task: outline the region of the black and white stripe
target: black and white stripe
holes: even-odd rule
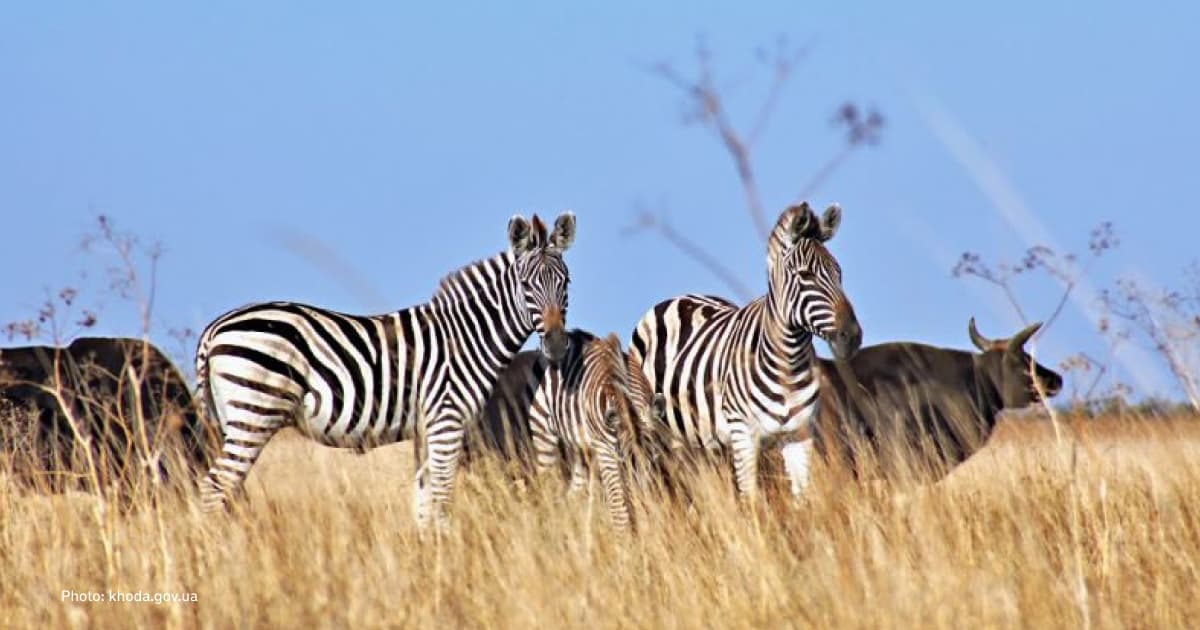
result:
[[[571,490],[578,491],[586,485],[593,470],[598,470],[606,503],[613,523],[619,529],[632,528],[628,473],[631,468],[629,458],[634,453],[649,414],[656,408],[650,401],[636,399],[620,343],[614,334],[602,340],[587,332],[576,329],[569,332],[570,348],[562,361],[551,365],[536,353],[523,353],[515,359],[501,377],[485,409],[478,441],[484,448],[520,462],[526,468],[539,473],[560,468],[563,455],[570,466]]]
[[[448,275],[430,302],[392,313],[373,316],[355,316],[290,302],[258,303],[231,311],[210,324],[201,335],[197,355],[198,397],[210,422],[220,423],[224,449],[202,485],[202,500],[206,510],[221,507],[229,494],[237,491],[268,440],[282,427],[293,426],[315,441],[331,446],[361,449],[416,437],[415,515],[422,526],[433,516],[443,523],[462,444],[464,423],[477,417],[500,374],[535,330],[541,335],[542,352],[555,360],[565,353],[568,270],[561,256],[574,239],[575,218],[568,212],[559,217],[550,236],[538,216],[529,223],[517,215],[509,222],[509,250]]]
[[[813,333],[828,340],[836,355],[851,356],[861,342],[861,331],[852,308],[841,287],[841,268],[823,244],[834,236],[842,215],[836,205],[829,207],[820,220],[805,203],[783,211],[768,241],[768,293],[741,308],[721,298],[689,295],[661,302],[644,316],[633,333],[630,362],[641,369],[654,390],[667,398],[666,420],[671,430],[692,449],[732,450],[736,485],[742,494],[753,494],[757,487],[757,464],[760,447],[779,441],[808,442],[808,429],[817,409],[818,380],[814,371]],[[784,450],[791,475],[806,474],[808,448]]]

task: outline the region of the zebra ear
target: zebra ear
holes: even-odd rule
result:
[[[829,241],[836,233],[840,225],[842,217],[842,212],[839,204],[835,203],[827,207],[820,220],[818,229],[820,241]]]
[[[549,237],[549,245],[559,251],[564,251],[570,247],[574,241],[576,230],[576,222],[575,215],[569,211],[565,211],[555,221],[554,228]]]
[[[780,244],[788,248],[792,247],[802,238],[808,235],[812,225],[815,221],[815,217],[808,203],[803,203],[789,207],[781,214],[772,233],[774,239],[778,240]]]
[[[533,243],[533,231],[528,221],[519,215],[514,215],[510,220],[508,226],[508,232],[509,244],[512,252],[519,256],[530,250]]]
[[[544,247],[547,242],[547,229],[545,224],[536,213],[532,216],[531,225],[533,240],[530,245],[530,249]]]

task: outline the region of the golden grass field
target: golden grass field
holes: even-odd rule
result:
[[[287,432],[271,443],[249,480],[249,502],[228,515],[201,515],[193,499],[174,497],[126,514],[103,509],[87,494],[37,497],[0,481],[0,627],[563,627],[1101,627],[1189,627],[1200,617],[1200,422],[1108,419],[1089,423],[1076,448],[1066,428],[1059,442],[1047,421],[1007,421],[988,447],[938,485],[913,490],[820,478],[803,505],[760,509],[737,504],[725,473],[710,470],[698,483],[696,508],[686,513],[659,502],[638,503],[639,534],[627,538],[609,529],[599,496],[565,497],[557,478],[518,491],[495,466],[485,463],[460,475],[450,530],[441,539],[420,538],[410,514],[411,445],[401,444],[361,455],[316,446]],[[63,602],[62,591],[195,593],[196,603]]]

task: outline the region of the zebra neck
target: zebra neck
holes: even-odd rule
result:
[[[760,333],[755,353],[758,364],[779,375],[798,375],[811,369],[814,354],[812,340],[812,334],[802,328],[790,326],[778,320],[769,298],[762,301],[759,314],[760,322]]]
[[[794,335],[776,336],[764,328],[756,355],[760,368],[772,373],[782,380],[796,380],[812,368],[814,354],[811,333],[803,332]]]
[[[460,269],[444,279],[433,299],[427,306],[428,319],[445,333],[451,360],[466,364],[471,376],[480,382],[494,382],[500,372],[515,356],[533,331],[532,321],[525,307],[519,302],[513,254],[504,252],[491,258],[479,261]]]

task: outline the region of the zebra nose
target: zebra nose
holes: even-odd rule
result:
[[[556,363],[564,357],[568,348],[568,338],[563,328],[552,328],[541,335],[541,350],[544,356],[552,363]]]
[[[855,354],[861,345],[862,339],[862,329],[856,318],[852,315],[830,336],[829,343],[833,355],[838,359],[849,359]]]

